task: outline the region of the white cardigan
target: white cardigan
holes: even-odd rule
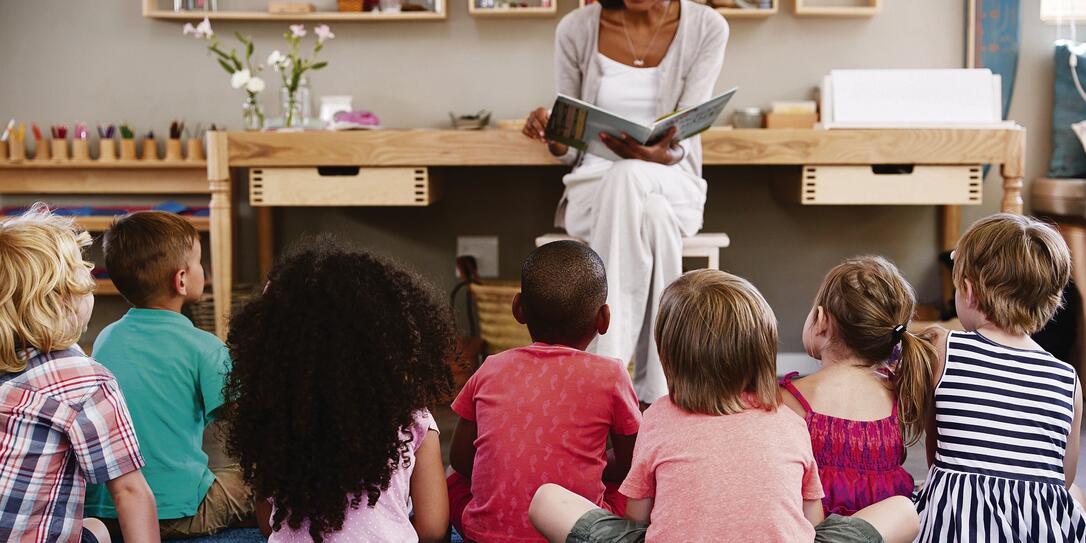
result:
[[[699,104],[711,98],[723,64],[729,32],[729,25],[721,15],[709,7],[686,0],[679,0],[681,8],[678,29],[660,65],[660,87],[658,93],[656,113],[658,117],[682,108]],[[556,30],[555,73],[557,92],[595,104],[603,71],[598,56],[598,34],[602,6],[597,2],[575,10],[563,17]],[[702,166],[700,135],[680,143],[685,148],[688,170],[701,177]],[[572,148],[560,159],[568,166],[580,161],[580,152]]]

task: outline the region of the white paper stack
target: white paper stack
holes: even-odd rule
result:
[[[1014,125],[1001,119],[1002,106],[1000,77],[987,69],[902,69],[898,70],[833,70],[825,79],[822,92],[822,115],[824,128],[988,128]]]

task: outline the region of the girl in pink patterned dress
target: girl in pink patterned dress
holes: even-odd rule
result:
[[[901,466],[905,458],[905,446],[921,439],[930,404],[928,395],[933,379],[931,367],[936,351],[929,340],[906,331],[916,303],[913,290],[894,265],[882,257],[861,257],[847,260],[830,271],[820,289],[803,330],[803,343],[808,355],[821,361],[822,369],[807,377],[793,380],[797,373],[788,374],[780,383],[791,394],[784,394],[785,403],[805,419],[811,436],[812,446],[824,490],[823,507],[826,514],[850,515],[863,508],[893,496],[911,496],[915,481]]]

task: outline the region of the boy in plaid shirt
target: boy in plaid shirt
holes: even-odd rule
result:
[[[124,536],[128,541],[159,542],[154,499],[141,473],[143,461],[124,399],[112,374],[82,352],[75,343],[83,333],[92,310],[94,282],[89,265],[82,260],[81,247],[90,244],[90,236],[76,230],[70,220],[50,214],[46,207],[37,205],[22,216],[0,220],[0,540],[24,542],[107,543],[110,539],[102,522],[82,518],[86,482],[104,483],[117,501]]]

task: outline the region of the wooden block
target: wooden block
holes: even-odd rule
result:
[[[813,128],[818,121],[818,113],[776,113],[770,112],[766,114],[766,129],[808,129]]]
[[[300,2],[276,1],[270,1],[267,7],[269,13],[274,14],[296,14],[311,13],[316,11],[316,7],[312,3]]]

